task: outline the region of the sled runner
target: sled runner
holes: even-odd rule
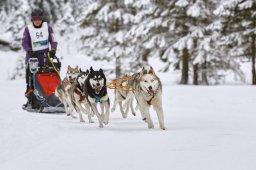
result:
[[[29,61],[29,65],[30,71],[32,74],[31,81],[29,82],[33,85],[30,87],[33,87],[27,96],[28,97],[30,102],[27,107],[23,107],[23,109],[32,112],[57,113],[55,112],[65,112],[64,106],[60,101],[55,95],[54,93],[56,88],[61,81],[60,78],[59,74],[60,66],[60,62],[57,57],[53,58],[58,62],[54,62],[48,57],[50,61],[51,64],[40,66],[37,64],[39,63],[37,58],[30,58]]]

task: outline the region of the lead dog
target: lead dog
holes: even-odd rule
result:
[[[94,71],[92,67],[90,68],[90,72],[87,79],[86,79],[84,87],[84,91],[87,96],[87,100],[88,100],[91,106],[91,108],[93,112],[97,117],[99,122],[99,126],[102,128],[103,126],[103,121],[104,123],[104,124],[108,124],[109,118],[109,114],[110,106],[109,97],[107,93],[106,83],[106,79],[105,74],[104,74],[102,69],[101,69],[98,71]],[[101,115],[99,112],[97,108],[97,104],[99,103],[100,105],[101,111]]]
[[[147,122],[148,126],[148,128],[154,128],[154,125],[150,116],[149,109],[151,105],[152,105],[157,114],[160,126],[160,128],[164,130],[166,129],[164,125],[164,118],[162,106],[162,87],[161,82],[157,75],[155,73],[152,67],[146,69],[143,67],[141,71],[138,73],[133,75],[133,79],[129,80],[128,84],[132,89],[133,87],[133,93],[131,90],[127,96],[124,107],[128,110],[127,108],[131,106],[132,102],[131,101],[135,95],[136,100],[143,119]],[[126,114],[127,117],[127,111],[125,114]]]

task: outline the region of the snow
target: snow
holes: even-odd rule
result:
[[[200,17],[198,16],[202,15],[200,9],[200,7],[199,7],[198,3],[196,3],[194,4],[188,8],[187,13],[187,15],[197,18],[195,17]]]
[[[110,123],[102,129],[98,128],[98,123],[89,124],[87,119],[85,123],[80,123],[78,119],[73,119],[63,114],[50,114],[30,113],[22,110],[21,105],[25,102],[24,91],[24,80],[9,81],[6,76],[0,78],[1,89],[0,94],[2,98],[0,120],[0,169],[7,170],[17,169],[22,170],[30,170],[34,169],[41,170],[49,169],[53,170],[88,169],[120,169],[124,170],[135,169],[144,169],[153,170],[157,169],[168,170],[172,169],[179,170],[214,170],[218,169],[229,170],[255,170],[256,149],[255,145],[256,139],[255,128],[256,130],[254,105],[256,100],[256,89],[252,86],[178,86],[171,83],[169,74],[158,73],[163,82],[163,107],[167,131],[160,130],[155,112],[151,108],[151,115],[155,125],[155,129],[148,129],[146,125],[142,120],[138,112],[136,118],[130,114],[127,119],[123,119],[118,107],[115,112],[110,114]],[[83,68],[92,65],[97,68],[104,66],[78,54],[72,57],[68,56],[63,59],[62,78],[65,73],[67,65],[78,65]],[[4,75],[11,69],[16,57],[22,55],[11,52],[0,52],[0,69]],[[156,61],[152,61],[152,65],[157,71],[159,67]],[[108,90],[113,105],[113,90]],[[93,121],[97,122],[95,116]]]
[[[238,5],[240,9],[247,9],[252,7],[253,5],[253,1],[251,0],[252,1],[248,0],[250,1],[246,1]]]
[[[7,33],[0,34],[0,41],[7,42],[5,43],[10,43],[14,40],[13,39],[12,37],[13,37],[11,32],[5,32]]]
[[[177,6],[181,7],[185,7],[190,3],[186,0],[179,0],[174,4]]]

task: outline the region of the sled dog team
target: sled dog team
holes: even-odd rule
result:
[[[99,123],[99,127],[103,128],[103,124],[107,125],[109,122],[110,106],[110,102],[107,90],[107,84],[106,77],[102,69],[94,70],[91,66],[90,70],[83,71],[81,68],[68,66],[66,76],[62,82],[56,87],[55,94],[64,105],[66,114],[71,117],[75,117],[73,113],[75,112],[79,114],[80,122],[84,122],[82,114],[87,114],[89,122],[93,123],[92,118],[95,114]],[[144,68],[144,66],[139,73],[133,74],[131,79],[120,81],[118,86],[128,86],[130,90],[115,89],[115,99],[114,104],[111,110],[113,113],[118,103],[123,118],[126,118],[130,108],[132,113],[135,117],[136,114],[133,107],[134,98],[137,104],[136,109],[139,109],[143,120],[148,124],[148,128],[154,128],[153,122],[150,116],[149,109],[151,105],[152,105],[157,114],[159,123],[161,129],[165,130],[163,110],[162,107],[162,86],[160,80],[155,73],[152,67]],[[98,110],[98,103],[100,106],[100,110]]]

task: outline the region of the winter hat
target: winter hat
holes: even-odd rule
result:
[[[34,9],[31,14],[31,20],[39,19],[43,20],[44,16],[43,11],[40,9]]]

